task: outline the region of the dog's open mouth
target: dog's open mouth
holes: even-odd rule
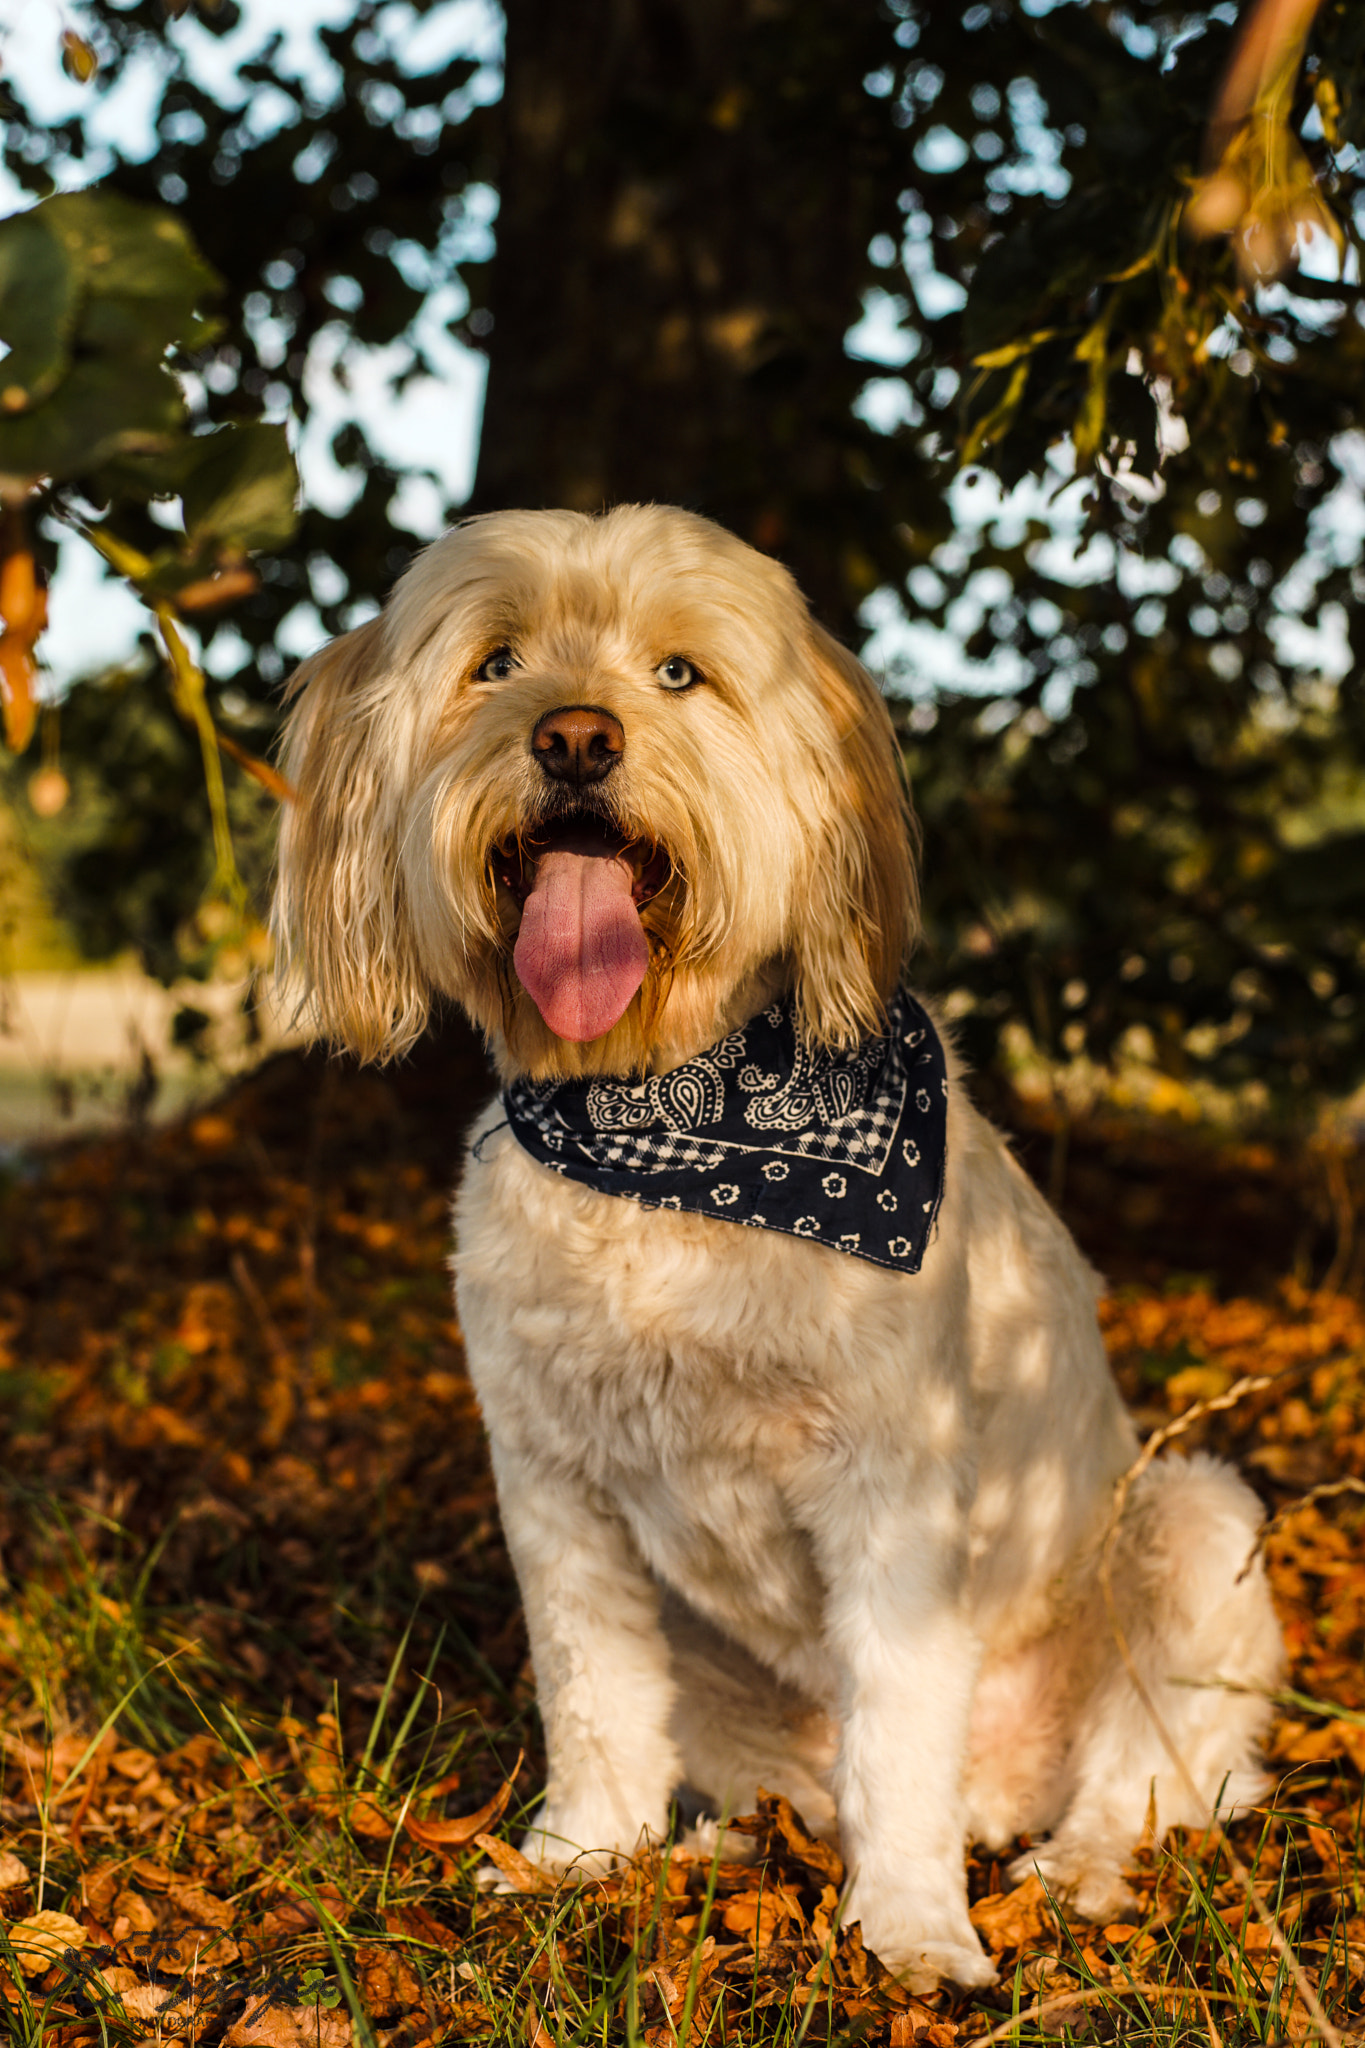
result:
[[[522,919],[513,954],[516,973],[551,1030],[562,1039],[585,1043],[603,1036],[621,1019],[644,978],[651,955],[638,913],[666,882],[672,865],[665,849],[644,839],[630,839],[593,814],[581,814],[545,826],[529,837],[507,840],[492,850],[493,872],[522,904]]]

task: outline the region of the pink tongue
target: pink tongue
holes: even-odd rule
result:
[[[537,863],[535,885],[526,902],[514,951],[515,970],[549,1028],[560,1038],[581,1043],[600,1038],[618,1022],[642,982],[649,962],[649,947],[632,897],[633,877],[628,863],[616,857],[560,849],[546,852]]]

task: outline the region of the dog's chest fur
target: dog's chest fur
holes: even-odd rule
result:
[[[823,1599],[811,1532],[842,1464],[853,1487],[868,1434],[937,1430],[946,1462],[961,1454],[970,1393],[932,1338],[947,1278],[914,1280],[765,1231],[639,1208],[562,1180],[527,1158],[508,1133],[497,1132],[468,1167],[456,1215],[458,1298],[473,1374],[497,1456],[525,1458],[545,1472],[569,1475],[624,1521],[652,1571],[783,1675],[818,1691]],[[907,1318],[907,1284],[917,1288],[915,1315]]]

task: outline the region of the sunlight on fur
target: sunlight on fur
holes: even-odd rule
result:
[[[937,1205],[925,1200],[919,1270],[888,1269],[918,1144],[852,1149],[853,1111],[819,1109],[757,1156],[835,1204],[875,1166],[879,1247],[856,1232],[814,1243],[822,1222],[655,1203],[647,1176],[628,1198],[533,1156],[510,1120],[519,1093],[623,1102],[631,1115],[694,1072],[721,1098],[757,1018],[790,1016],[793,1072],[857,1077],[877,1047],[900,1049],[901,984],[916,929],[914,837],[887,712],[870,677],[816,624],[785,570],[694,514],[636,505],[604,513],[498,513],[457,527],[416,560],[380,616],[305,663],[295,679],[284,766],[299,795],[283,831],[276,919],[283,953],[320,1030],[368,1059],[399,1054],[422,1030],[435,992],[455,998],[486,1034],[508,1092],[475,1126],[457,1204],[456,1297],[530,1633],[549,1767],[545,1801],[524,1848],[547,1868],[600,1867],[667,1829],[671,1798],[685,1786],[716,1815],[750,1809],[761,1783],[840,1843],[852,1875],[844,1910],[886,1964],[917,1987],[991,1980],[967,1913],[963,1842],[1009,1852],[1093,1917],[1125,1910],[1124,1864],[1153,1816],[1158,1832],[1259,1798],[1258,1748],[1282,1647],[1255,1541],[1259,1503],[1231,1469],[1205,1456],[1156,1462],[1131,1486],[1112,1550],[1114,1601],[1136,1665],[1190,1773],[1176,1772],[1108,1631],[1097,1569],[1117,1486],[1137,1451],[1096,1327],[1096,1276],[970,1097],[945,1045],[946,1147]],[[744,1102],[770,1101],[781,1079],[750,1066],[734,1082]]]

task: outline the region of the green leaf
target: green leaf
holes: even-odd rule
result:
[[[1003,439],[1008,433],[1018,413],[1029,377],[1031,357],[1026,356],[1015,364],[1003,394],[992,408],[973,424],[961,447],[960,462],[964,467],[978,459],[983,449]]]
[[[45,399],[69,367],[71,344],[81,297],[78,273],[60,239],[50,233],[39,209],[0,222],[0,336],[9,346],[10,353],[0,365],[0,405],[7,414],[27,409]]]
[[[173,498],[181,495],[185,479],[193,463],[196,442],[186,434],[167,446],[148,453],[118,453],[106,459],[90,472],[91,498],[96,503],[117,500],[129,500],[139,503],[155,498]]]
[[[31,411],[0,420],[0,476],[30,482],[42,477],[63,480],[86,475],[103,461],[121,453],[150,453],[170,442],[183,423],[184,409],[179,388],[169,373],[152,361],[117,362],[97,358],[77,363],[51,396]]]
[[[169,348],[203,338],[202,305],[221,289],[183,225],[164,209],[139,205],[115,193],[95,190],[56,196],[0,226],[0,336],[10,342],[12,354],[0,366],[0,474],[22,480],[82,478],[113,458],[167,454],[184,425],[185,410],[178,386],[162,365]]]
[[[297,524],[296,498],[299,478],[283,426],[257,423],[224,429],[193,444],[204,451],[183,485],[186,529],[192,543],[201,546],[209,541],[249,550],[281,547],[291,539]]]
[[[95,189],[82,192],[56,195],[34,211],[60,240],[94,296],[162,300],[182,307],[186,321],[202,301],[220,296],[221,280],[201,256],[185,226],[170,211],[133,202],[113,192]]]
[[[1078,464],[1087,464],[1093,461],[1104,433],[1107,395],[1109,331],[1116,303],[1112,296],[1100,316],[1075,346],[1074,360],[1088,365],[1087,391],[1073,425],[1073,438]]]
[[[134,356],[160,362],[172,347],[187,342],[195,323],[183,300],[139,296],[87,298],[79,324],[77,347],[82,354],[95,353],[124,360]]]

